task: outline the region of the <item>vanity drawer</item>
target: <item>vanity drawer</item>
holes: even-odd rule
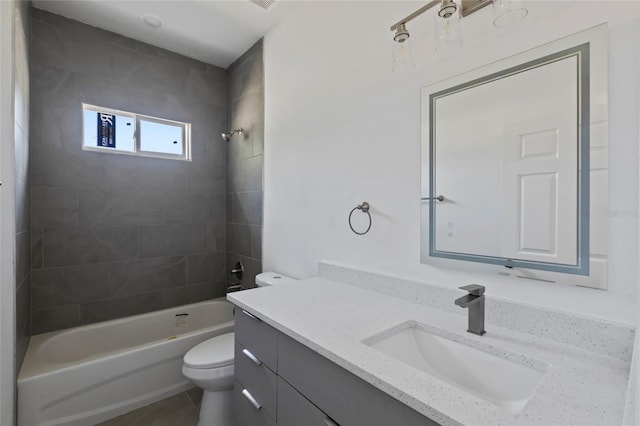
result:
[[[387,426],[391,425],[414,426],[437,426],[438,424],[385,393],[300,343],[280,333],[278,341],[279,349],[278,368],[280,377],[286,381],[315,405],[319,407],[341,426]]]
[[[246,348],[268,367],[272,370],[276,372],[277,362],[277,333],[275,329],[268,325],[258,318],[239,308],[235,308],[235,339],[245,348]]]
[[[268,368],[254,354],[237,342],[235,343],[235,356],[234,363],[236,380],[262,405],[262,410],[265,410],[272,418],[276,419],[277,376]]]
[[[242,426],[276,426],[276,421],[262,408],[256,408],[250,399],[253,395],[249,394],[249,398],[242,393],[246,389],[237,381],[235,381],[234,390],[234,411],[236,424]]]
[[[322,411],[313,404],[281,378],[278,378],[278,420],[277,422],[278,426],[339,426]]]

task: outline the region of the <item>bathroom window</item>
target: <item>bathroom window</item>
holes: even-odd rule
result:
[[[190,124],[101,107],[87,104],[83,104],[83,149],[95,151],[184,160],[190,161]]]

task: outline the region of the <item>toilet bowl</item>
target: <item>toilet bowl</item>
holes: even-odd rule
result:
[[[244,425],[234,425],[232,405],[234,378],[234,333],[228,333],[207,340],[195,346],[186,353],[183,360],[182,374],[196,385],[204,390],[200,411],[198,426],[246,426]],[[262,287],[293,282],[293,279],[274,272],[264,272],[256,276],[255,281],[258,287]]]
[[[200,410],[198,426],[233,426],[232,413],[232,406],[234,375],[234,333],[227,333],[207,340],[197,345],[187,352],[183,359],[182,373],[196,385],[204,390]]]

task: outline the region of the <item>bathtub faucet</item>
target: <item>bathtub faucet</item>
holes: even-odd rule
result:
[[[485,334],[486,332],[484,328],[485,304],[485,287],[477,284],[466,285],[458,288],[468,291],[468,294],[455,300],[455,304],[463,308],[468,308],[468,327],[467,331],[474,334],[481,335]]]
[[[229,293],[242,290],[242,285],[240,284],[234,284],[236,285],[231,285],[227,287],[227,293]]]

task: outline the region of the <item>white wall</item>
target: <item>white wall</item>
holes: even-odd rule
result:
[[[327,260],[371,270],[437,282],[451,286],[464,284],[474,275],[457,275],[420,264],[419,224],[420,202],[420,88],[513,54],[608,21],[610,66],[609,75],[610,208],[614,213],[610,221],[610,279],[608,292],[542,283],[489,280],[487,294],[626,323],[635,323],[638,249],[638,52],[639,2],[530,2],[530,15],[519,25],[505,29],[493,29],[489,7],[465,19],[465,47],[449,57],[436,57],[432,48],[432,15],[419,18],[408,27],[429,46],[419,53],[416,70],[396,75],[391,70],[391,24],[422,5],[418,2],[350,2],[306,1],[265,37],[265,202],[263,248],[264,270],[274,270],[300,278],[316,274],[318,260]],[[359,238],[348,229],[347,216],[352,207],[366,199],[372,206],[373,226],[370,233]]]

